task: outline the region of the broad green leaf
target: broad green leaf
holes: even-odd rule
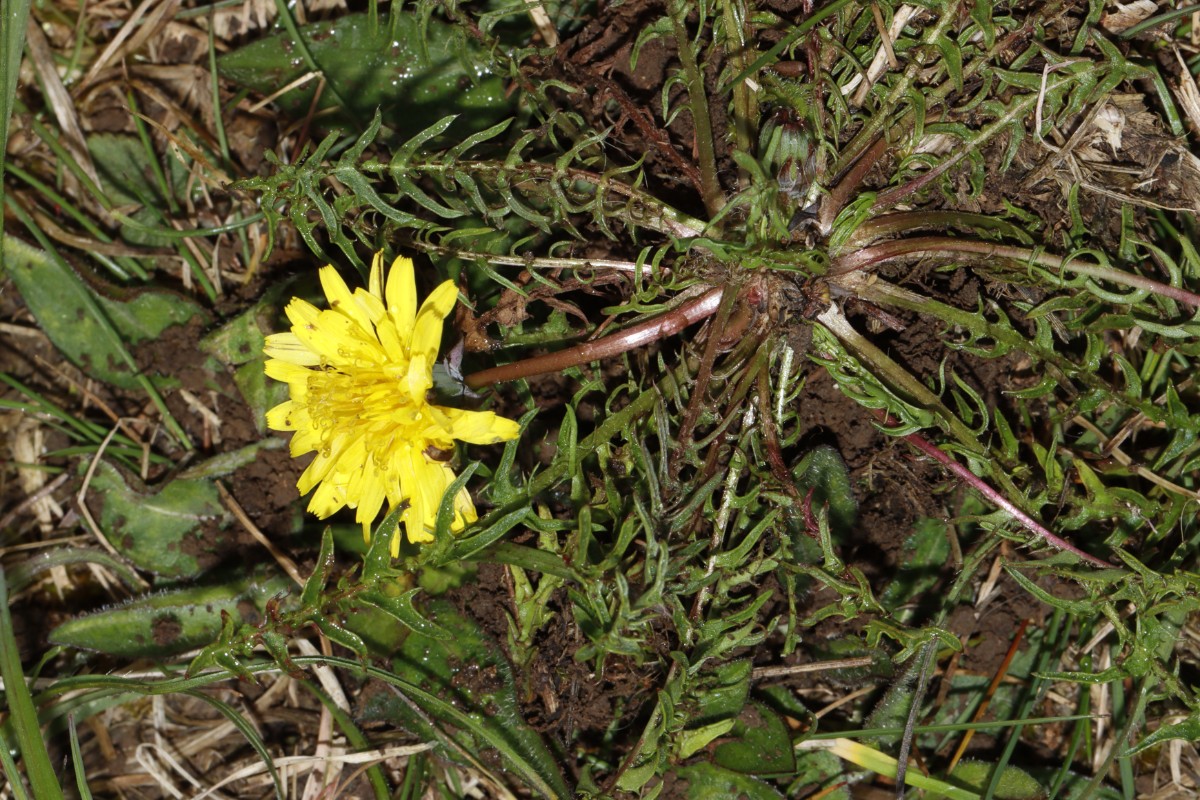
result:
[[[165,658],[212,642],[220,634],[222,611],[249,624],[256,624],[270,597],[288,590],[291,581],[280,574],[252,573],[247,577],[224,583],[173,590],[140,598],[63,623],[50,632],[49,639],[54,644],[94,650],[126,658]]]
[[[175,241],[171,236],[156,234],[152,229],[163,225],[163,219],[168,203],[147,162],[148,155],[144,144],[135,135],[97,134],[88,138],[87,145],[104,191],[114,207],[139,206],[127,215],[135,224],[121,224],[121,236],[125,241],[148,247],[171,247]],[[179,159],[172,157],[167,160],[168,179],[174,187],[186,187],[189,181],[187,169]],[[172,201],[185,199],[177,196]]]
[[[203,480],[227,476],[255,462],[260,451],[283,449],[286,445],[286,441],[280,438],[270,437],[234,450],[225,452],[181,470],[176,474],[177,478],[192,480]]]
[[[679,759],[687,759],[707,746],[716,739],[723,736],[733,729],[735,721],[731,719],[726,719],[697,728],[683,731],[680,735],[679,754]]]
[[[714,762],[723,767],[739,772],[757,774],[790,773],[795,769],[795,758],[791,738],[785,725],[780,717],[765,705],[755,702],[746,706],[736,719],[730,739],[718,745],[714,752]]]
[[[252,411],[256,430],[263,435],[266,431],[266,413],[272,408],[287,400],[288,389],[285,384],[267,378],[264,367],[265,358],[260,357],[254,361],[236,367],[233,374],[234,383],[246,404]]]
[[[265,336],[264,331],[271,332],[282,296],[291,282],[286,282],[279,287],[273,287],[267,291],[262,299],[253,306],[206,335],[200,340],[200,349],[227,365],[234,366],[253,363],[262,358]]]
[[[135,293],[127,302],[106,298],[63,262],[42,251],[12,240],[6,247],[5,269],[40,327],[63,354],[90,376],[125,389],[135,389],[143,386],[128,346],[159,336],[166,328],[186,321],[201,311],[196,304],[180,295],[149,292]]]
[[[707,685],[697,689],[693,720],[703,725],[720,720],[732,720],[741,712],[747,701],[750,688],[751,662],[746,658],[721,664],[712,676],[705,676],[704,681]]]
[[[686,787],[684,794],[671,794],[672,797],[684,796],[689,800],[728,800],[728,798],[741,798],[745,800],[778,800],[783,796],[768,784],[753,777],[729,770],[710,763],[700,763],[679,768],[673,775],[673,779]]]
[[[453,113],[461,112],[460,123],[476,128],[494,123],[511,109],[513,100],[506,96],[505,82],[491,71],[489,59],[463,28],[435,18],[423,20],[415,13],[397,12],[390,15],[395,27],[374,23],[367,14],[350,14],[334,21],[317,23],[298,29],[304,43],[331,90],[323,92],[319,107],[334,108],[339,94],[349,106],[337,110],[343,120],[363,124],[379,108],[388,125],[410,135]],[[257,41],[217,59],[221,76],[262,94],[272,94],[309,71],[288,32]],[[287,114],[298,115],[307,111],[320,80],[312,79],[276,98]]]
[[[1045,789],[1029,774],[1015,767],[1007,766],[1003,770],[991,796],[999,800],[1040,800],[1046,796]],[[969,789],[982,790],[987,786],[997,765],[978,761],[965,761],[958,764],[950,775],[950,780],[954,783]]]
[[[111,465],[101,462],[93,479],[93,487],[104,493],[98,499],[103,503],[101,517],[106,534],[134,537],[130,540],[123,539],[113,544],[128,558],[141,568],[172,577],[192,577],[198,572],[191,562],[198,561],[201,568],[224,555],[221,547],[227,539],[223,532],[228,522],[228,514],[216,498],[214,479],[228,476],[255,462],[261,451],[281,449],[287,445],[284,440],[272,437],[223,453],[179,471],[174,480],[156,491],[149,490],[132,478],[127,479]],[[179,546],[187,547],[191,555],[190,560],[178,551]],[[188,540],[201,535],[209,537],[207,542]],[[161,546],[165,552],[155,552],[154,548]]]
[[[903,730],[914,698],[913,687],[917,680],[922,659],[918,658],[911,660],[902,674],[890,684],[882,697],[878,700],[874,709],[868,717],[866,723],[869,728],[888,728],[898,731]],[[891,744],[899,737],[883,737],[878,741]]]
[[[1045,786],[1057,786],[1057,790],[1053,795],[1054,800],[1126,800],[1127,796],[1120,788],[1106,783],[1093,787],[1091,777],[1070,771],[1063,773],[1060,768],[1042,768],[1030,768],[1030,772]]]
[[[852,491],[849,473],[840,455],[832,447],[820,446],[807,453],[792,470],[793,477],[802,495],[812,489],[812,507],[817,510],[828,503],[830,524],[834,534],[848,530],[854,523],[857,513],[857,504]]]
[[[449,603],[435,599],[426,609],[433,622],[451,638],[438,640],[415,632],[409,635],[392,667],[396,674],[422,691],[408,696],[425,714],[416,716],[407,704],[384,692],[370,699],[360,714],[363,718],[390,722],[423,737],[451,738],[468,754],[478,754],[484,747],[497,749],[509,768],[525,775],[530,769],[558,797],[570,796],[554,758],[536,732],[523,719],[514,676],[500,646],[470,620],[458,614]],[[442,716],[439,707],[425,703],[426,693],[452,705],[472,720],[475,733]]]
[[[796,767],[793,781],[798,785],[809,785],[822,787],[824,791],[821,796],[827,800],[851,800],[851,793],[842,779],[846,771],[844,764],[837,756],[823,748],[801,750],[796,755]]]
[[[891,580],[879,597],[880,603],[890,611],[894,612],[901,606],[923,596],[936,583],[950,555],[945,521],[923,517],[915,523],[912,534],[905,540],[900,560],[900,567],[895,571]]]
[[[146,290],[134,292],[127,299],[119,300],[97,295],[100,305],[117,330],[128,343],[136,344],[156,338],[167,328],[188,322],[192,317],[204,313],[200,306],[182,295],[167,291]]]
[[[221,503],[216,487],[210,480],[175,479],[154,493],[141,486],[130,486],[136,479],[126,479],[115,466],[103,461],[98,464],[89,489],[89,498],[100,507],[98,522],[111,544],[137,567],[163,576],[188,578],[196,576],[219,561],[222,551],[234,541],[234,535],[227,531],[232,518]]]

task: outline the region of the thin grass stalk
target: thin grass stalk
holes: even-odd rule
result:
[[[898,800],[903,800],[906,792],[909,759],[915,737],[916,722],[920,714],[920,709],[931,678],[938,648],[938,639],[932,639],[924,645],[921,657],[922,661],[917,686],[913,694],[898,755],[895,776],[898,786],[896,796]]]
[[[178,214],[178,206],[150,137],[144,118],[141,113],[133,90],[129,89],[126,93],[126,99],[138,138],[143,147],[146,162],[150,167],[160,192],[165,200],[171,214]]]
[[[1020,646],[1030,619],[1022,619],[1016,632],[1011,641],[1004,659],[999,667],[995,671],[982,700],[972,715],[971,723],[979,722],[986,713],[995,694],[1006,676]],[[974,729],[968,728],[945,769],[952,774],[955,767],[963,757],[975,733]],[[1009,738],[1010,743],[1016,740],[1019,736]]]
[[[1096,715],[1078,714],[1076,715],[1034,717],[1023,719],[1014,719],[983,721],[976,723],[940,723],[914,726],[914,732],[918,735],[949,733],[957,733],[972,729],[978,732],[1003,730],[1025,725],[1046,725],[1073,722],[1091,721],[1096,719]],[[861,738],[882,737],[896,738],[902,733],[902,729],[887,727],[878,727],[855,730],[854,735]],[[810,734],[795,749],[803,749],[806,742],[825,742],[844,737],[846,731],[817,731]]]
[[[12,754],[16,751],[10,744],[0,728],[0,773],[7,778],[7,788],[16,800],[30,800],[30,796]]]
[[[51,151],[59,164],[63,166],[79,181],[81,186],[96,202],[105,215],[112,217],[113,203],[107,194],[94,180],[60,140],[60,136],[52,132],[31,115],[29,119],[30,128]]]
[[[92,800],[92,795],[88,786],[86,766],[84,762],[79,741],[74,715],[68,717],[68,726],[70,741],[72,765],[76,780],[76,787],[81,800]]]
[[[359,751],[365,751],[371,749],[371,742],[357,726],[352,718],[344,711],[322,690],[318,684],[308,680],[302,680],[301,684],[315,696],[329,712],[352,748]],[[376,800],[388,800],[389,794],[386,778],[380,765],[375,763],[365,771]]]
[[[8,166],[7,171],[27,184],[45,197],[45,199],[75,220],[88,234],[103,244],[114,244],[115,240],[95,224],[94,220],[82,211],[70,200],[31,174],[13,164]],[[148,280],[149,276],[136,260],[128,256],[115,256],[111,258],[93,249],[88,253],[122,281],[129,280],[132,275],[143,281]]]
[[[211,101],[213,105],[213,121],[218,145],[225,167],[229,167],[232,163],[228,140],[223,118],[220,90],[219,71],[216,58],[215,31],[212,20],[215,13],[215,6],[213,6],[210,15],[207,40],[208,44],[208,61],[210,84]]]

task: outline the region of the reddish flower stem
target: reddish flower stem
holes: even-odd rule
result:
[[[972,254],[1032,263],[1045,268],[1061,270],[1124,285],[1167,297],[1195,308],[1200,308],[1200,295],[1193,292],[1134,274],[1078,259],[1069,259],[1023,247],[941,236],[926,236],[888,240],[839,257],[831,266],[830,274],[838,275],[873,266],[898,258],[915,256]]]
[[[939,448],[934,445],[917,432],[903,437],[907,442],[938,462],[985,497],[989,501],[1007,512],[1028,530],[1051,546],[1070,553],[1095,566],[1102,568],[1111,568],[1115,566],[1078,548],[1051,532],[965,467]],[[891,416],[883,415],[885,424],[894,423]]]
[[[489,384],[514,380],[552,372],[559,372],[568,368],[616,356],[678,333],[691,325],[715,314],[720,304],[724,287],[713,287],[694,299],[671,311],[612,335],[557,352],[536,356],[513,363],[482,370],[466,377],[465,382],[469,388],[476,389]]]

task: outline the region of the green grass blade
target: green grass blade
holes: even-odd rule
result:
[[[6,787],[10,790],[16,800],[31,800],[12,755],[13,749],[0,728],[0,769],[6,777],[8,782]]]
[[[195,690],[191,690],[186,693],[209,704],[223,715],[239,730],[263,761],[273,781],[277,799],[282,800],[286,797],[286,791],[280,778],[268,749],[251,722],[240,712],[232,706],[210,695]]]
[[[4,77],[0,89],[0,209],[4,208],[4,166],[9,126],[14,104],[25,40],[25,32],[30,10],[31,0],[0,0],[0,76]],[[3,265],[3,226],[0,226],[0,265]]]
[[[55,800],[64,796],[43,739],[37,713],[24,674],[14,634],[9,610],[7,585],[4,570],[0,566],[0,675],[3,679],[12,724],[15,730],[18,746],[23,757],[27,777],[34,794],[40,800]],[[19,781],[15,773],[10,773],[10,785],[17,785]]]
[[[87,783],[87,777],[73,715],[68,721],[73,766],[75,774],[77,787],[81,800],[91,800],[92,796]]]
[[[372,747],[371,742],[355,723],[352,717],[344,711],[316,684],[306,680],[300,683],[318,699],[329,712],[334,722],[343,733],[349,745],[359,751],[365,751]],[[376,800],[388,800],[389,794],[387,782],[380,764],[376,764],[367,769],[366,773]]]

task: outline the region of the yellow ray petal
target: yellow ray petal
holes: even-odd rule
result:
[[[346,505],[346,499],[343,491],[332,482],[324,481],[316,488],[309,502],[308,510],[320,519],[325,519],[337,512]]]
[[[437,406],[430,406],[430,411],[451,438],[475,444],[492,444],[517,438],[520,433],[520,426],[516,421],[496,415],[493,411],[480,412]]]
[[[409,502],[412,492],[411,488],[414,480],[410,467],[411,459],[410,451],[412,446],[406,441],[397,441],[387,453],[386,462],[383,469],[383,473],[386,477],[385,487],[389,504],[392,508]]]
[[[277,359],[268,359],[263,366],[267,376],[279,381],[298,386],[303,390],[307,386],[309,379],[320,373],[288,361]],[[293,399],[297,399],[293,394]]]
[[[367,524],[371,523],[378,515],[386,496],[383,480],[374,465],[369,462],[363,468],[361,492],[358,502],[356,521]]]
[[[421,490],[426,507],[427,525],[431,529],[435,526],[440,505],[449,486],[457,478],[454,472],[447,464],[440,462],[431,462],[421,453],[417,453],[413,461],[418,461],[423,472],[420,482]]]
[[[411,336],[416,315],[416,295],[414,270],[411,259],[399,257],[394,260],[388,276],[386,290],[386,304],[401,339],[407,341]]]
[[[327,265],[320,270],[319,275],[323,290],[328,299],[331,310],[342,314],[351,320],[363,331],[369,333],[373,333],[373,327],[369,318],[335,268]]]
[[[383,301],[372,294],[361,288],[357,288],[354,292],[354,297],[356,301],[370,320],[372,324],[377,326],[381,320],[387,318],[387,312]]]
[[[265,416],[267,427],[272,430],[281,431],[292,431],[297,430],[292,420],[292,414],[299,407],[292,400],[288,400],[267,411]]]
[[[366,463],[369,456],[364,438],[361,431],[355,430],[340,438],[333,448],[332,456],[336,461],[335,472],[346,477],[347,484],[350,477],[361,470],[362,465]]]
[[[374,337],[364,331],[346,315],[333,311],[322,311],[299,298],[293,298],[284,311],[293,323],[292,332],[303,345],[329,363],[338,364],[344,363],[351,354],[341,354],[339,349],[355,349],[371,343]]]
[[[426,538],[420,541],[430,541],[432,537],[440,502],[448,484],[454,479],[454,474],[447,466],[430,464],[421,452],[410,449],[410,469],[413,476],[410,499],[414,513],[421,515],[415,519],[417,528]],[[417,541],[412,538],[413,529],[409,530],[410,541]]]
[[[289,444],[290,455],[297,457],[319,449],[321,445],[322,438],[320,432],[314,429],[310,423],[304,426],[299,425]]]
[[[426,394],[433,386],[431,365],[424,355],[415,355],[409,363],[408,373],[405,380],[405,387],[411,403],[418,408],[429,408],[426,404]]]
[[[373,327],[367,332],[346,315],[332,311],[322,311],[317,321],[315,330],[304,330],[297,333],[298,337],[313,349],[321,353],[330,364],[342,368],[360,362],[374,363],[383,359],[383,352],[374,334]]]
[[[457,291],[452,281],[446,281],[436,288],[422,304],[415,321],[410,349],[411,356],[425,355],[428,364],[432,365],[436,360],[442,337],[443,321],[453,307],[457,299]]]
[[[302,366],[318,366],[321,362],[320,356],[312,351],[291,331],[273,334],[266,337],[263,351],[266,356]]]
[[[328,477],[331,469],[336,463],[335,459],[318,452],[313,460],[301,475],[297,482],[297,488],[301,495],[306,494]]]
[[[292,323],[293,327],[293,333],[298,333],[298,329],[314,327],[321,310],[301,298],[293,297],[285,308],[285,314]]]
[[[377,326],[377,335],[390,364],[401,369],[406,369],[409,357],[407,344],[398,334],[395,323],[391,318],[387,317],[380,321]]]
[[[367,536],[385,501],[390,508],[404,508],[400,515],[410,542],[432,541],[438,509],[455,475],[448,464],[424,455],[429,448],[452,449],[456,439],[481,444],[513,439],[519,435],[518,423],[486,412],[434,407],[427,400],[446,316],[453,308],[458,295],[453,282],[444,282],[418,307],[412,261],[398,257],[385,277],[380,254],[373,259],[368,288],[351,290],[331,266],[320,271],[321,282],[332,308],[324,311],[300,299],[293,299],[286,309],[293,330],[266,339],[267,374],[288,384],[290,399],[267,412],[267,422],[273,429],[291,431],[291,454],[316,453],[296,483],[300,492],[310,495],[309,510],[323,519],[349,505]],[[453,499],[452,531],[458,531],[478,519],[470,493],[462,488]],[[400,533],[389,544],[394,556],[398,554]]]
[[[383,298],[382,287],[382,264],[383,254],[380,250],[373,257],[369,275],[368,289],[371,294],[381,299]]]

